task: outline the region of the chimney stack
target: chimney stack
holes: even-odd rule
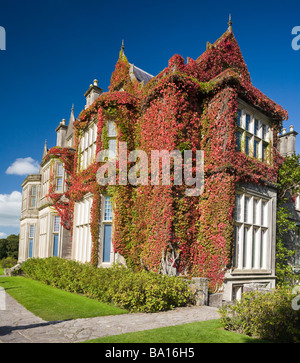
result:
[[[104,90],[99,87],[98,86],[98,80],[96,79],[94,79],[93,84],[90,85],[89,88],[84,95],[86,98],[86,104],[85,109],[86,109],[100,96],[103,91]]]
[[[286,132],[286,128],[283,128],[282,133],[279,137],[279,149],[280,155],[284,157],[293,155],[296,151],[295,143],[296,139],[296,135],[298,135],[298,134],[294,129],[293,125],[291,125],[289,129],[289,132]]]

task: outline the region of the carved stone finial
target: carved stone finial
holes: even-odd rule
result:
[[[229,31],[231,32],[232,30],[232,25],[231,14],[229,14],[228,30]]]

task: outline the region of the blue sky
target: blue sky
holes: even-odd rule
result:
[[[99,79],[99,86],[107,91],[123,38],[125,42],[125,52],[130,62],[156,76],[168,64],[168,60],[175,54],[195,59],[205,51],[207,41],[212,43],[227,30],[228,14],[232,14],[233,30],[247,64],[253,84],[269,97],[289,111],[290,119],[285,123],[286,129],[292,124],[296,131],[300,131],[299,105],[300,87],[300,51],[292,50],[292,29],[300,24],[300,1],[254,1],[249,2],[235,1],[189,1],[166,0],[142,1],[49,0],[42,1],[0,0],[0,25],[6,29],[6,51],[0,51],[0,119],[2,130],[0,149],[0,237],[12,233],[19,233],[18,220],[20,213],[20,199],[21,185],[27,174],[36,170],[41,159],[45,138],[50,148],[56,141],[55,130],[62,118],[69,118],[73,103],[76,117],[84,107],[85,100],[83,95],[95,78]],[[297,142],[297,152],[300,153],[300,135]]]

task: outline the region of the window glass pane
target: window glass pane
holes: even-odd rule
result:
[[[239,108],[237,111],[237,124],[240,128],[242,126],[241,123],[241,111]]]
[[[240,232],[240,228],[239,226],[235,226],[235,239],[234,243],[233,260],[233,267],[238,267],[238,255],[240,240],[239,236]]]
[[[250,149],[250,136],[246,134],[245,145],[245,151],[246,155],[249,155]]]
[[[262,230],[261,233],[261,238],[260,255],[260,268],[264,268],[265,267],[264,264],[265,251],[266,245],[266,238],[267,232],[266,230]]]
[[[56,179],[56,183],[57,191],[62,191],[62,185],[63,187],[62,179],[63,178],[59,177]]]
[[[241,142],[242,134],[239,132],[237,132],[237,142],[236,147],[237,145],[237,151],[241,151]]]
[[[54,233],[58,233],[59,231],[60,222],[60,218],[59,216],[55,216],[54,219]]]
[[[243,266],[244,268],[247,267],[247,258],[248,252],[247,254],[249,235],[249,227],[244,227],[244,233],[243,250]]]
[[[254,132],[255,136],[258,136],[259,128],[259,121],[256,119],[255,118],[254,125]]]
[[[256,266],[256,259],[257,251],[258,235],[259,229],[257,228],[253,228],[253,232],[252,247],[252,268],[255,268]]]
[[[110,139],[109,142],[109,158],[115,158],[117,153],[116,151],[117,141],[116,139]]]
[[[258,158],[259,154],[259,141],[256,139],[254,139],[254,155],[252,155],[256,158]]]
[[[248,114],[246,114],[246,123],[245,127],[246,125],[246,130],[249,131],[250,131],[250,115]]]
[[[110,224],[108,225],[104,225],[104,238],[103,245],[103,262],[110,262],[111,247],[112,233],[112,225]]]
[[[245,195],[244,210],[244,223],[249,222],[250,216],[249,217],[250,212],[249,214],[250,201],[250,197],[246,196]]]
[[[115,122],[111,121],[109,121],[108,124],[108,137],[116,137],[117,135]]]
[[[253,223],[257,225],[259,225],[259,199],[254,199],[253,212]]]
[[[34,208],[36,207],[36,198],[37,197],[33,196],[31,198],[31,207]]]
[[[93,128],[90,128],[89,131],[89,145],[90,147],[93,143]]]
[[[267,203],[266,201],[262,201],[261,216],[261,222],[262,226],[267,226]]]
[[[63,165],[62,164],[58,164],[57,167],[57,176],[63,176]]]
[[[29,258],[32,258],[33,256],[33,239],[29,239]]]
[[[262,161],[266,161],[266,155],[267,157],[266,152],[266,151],[268,144],[267,144],[263,142],[262,149]]]
[[[236,221],[240,221],[241,219],[241,195],[239,194],[236,195],[235,206],[235,219]]]
[[[94,129],[93,132],[93,142],[95,143],[97,139],[97,125],[95,124],[93,128]]]
[[[112,211],[113,213],[112,209],[111,198],[109,197],[105,197],[104,214],[104,221],[112,221],[112,216],[113,218]]]
[[[59,236],[58,234],[54,234],[53,241],[53,257],[57,257],[58,255],[58,248]]]
[[[262,127],[262,139],[267,140],[268,136],[269,129],[268,125],[263,124]]]
[[[35,226],[34,225],[30,225],[29,232],[29,237],[32,238],[34,237],[34,232]]]

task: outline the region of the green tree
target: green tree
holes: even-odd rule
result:
[[[288,239],[292,239],[296,231],[296,223],[293,221],[291,213],[287,206],[287,202],[289,202],[293,196],[300,192],[300,155],[291,155],[293,156],[286,157],[279,170],[278,181],[277,187],[278,187],[277,215],[276,242],[276,267],[277,285],[282,286],[292,285],[295,276],[293,272],[292,266],[288,264],[290,257],[294,255],[294,251],[288,249],[285,241]]]
[[[7,257],[7,240],[5,239],[0,239],[0,261],[5,258]]]
[[[11,257],[15,259],[18,259],[19,240],[19,235],[11,234],[13,235],[8,236],[7,239],[7,257]]]
[[[8,257],[15,259],[18,259],[19,238],[19,237],[20,236],[12,234],[5,239],[1,239],[0,242],[0,260],[6,259]]]

